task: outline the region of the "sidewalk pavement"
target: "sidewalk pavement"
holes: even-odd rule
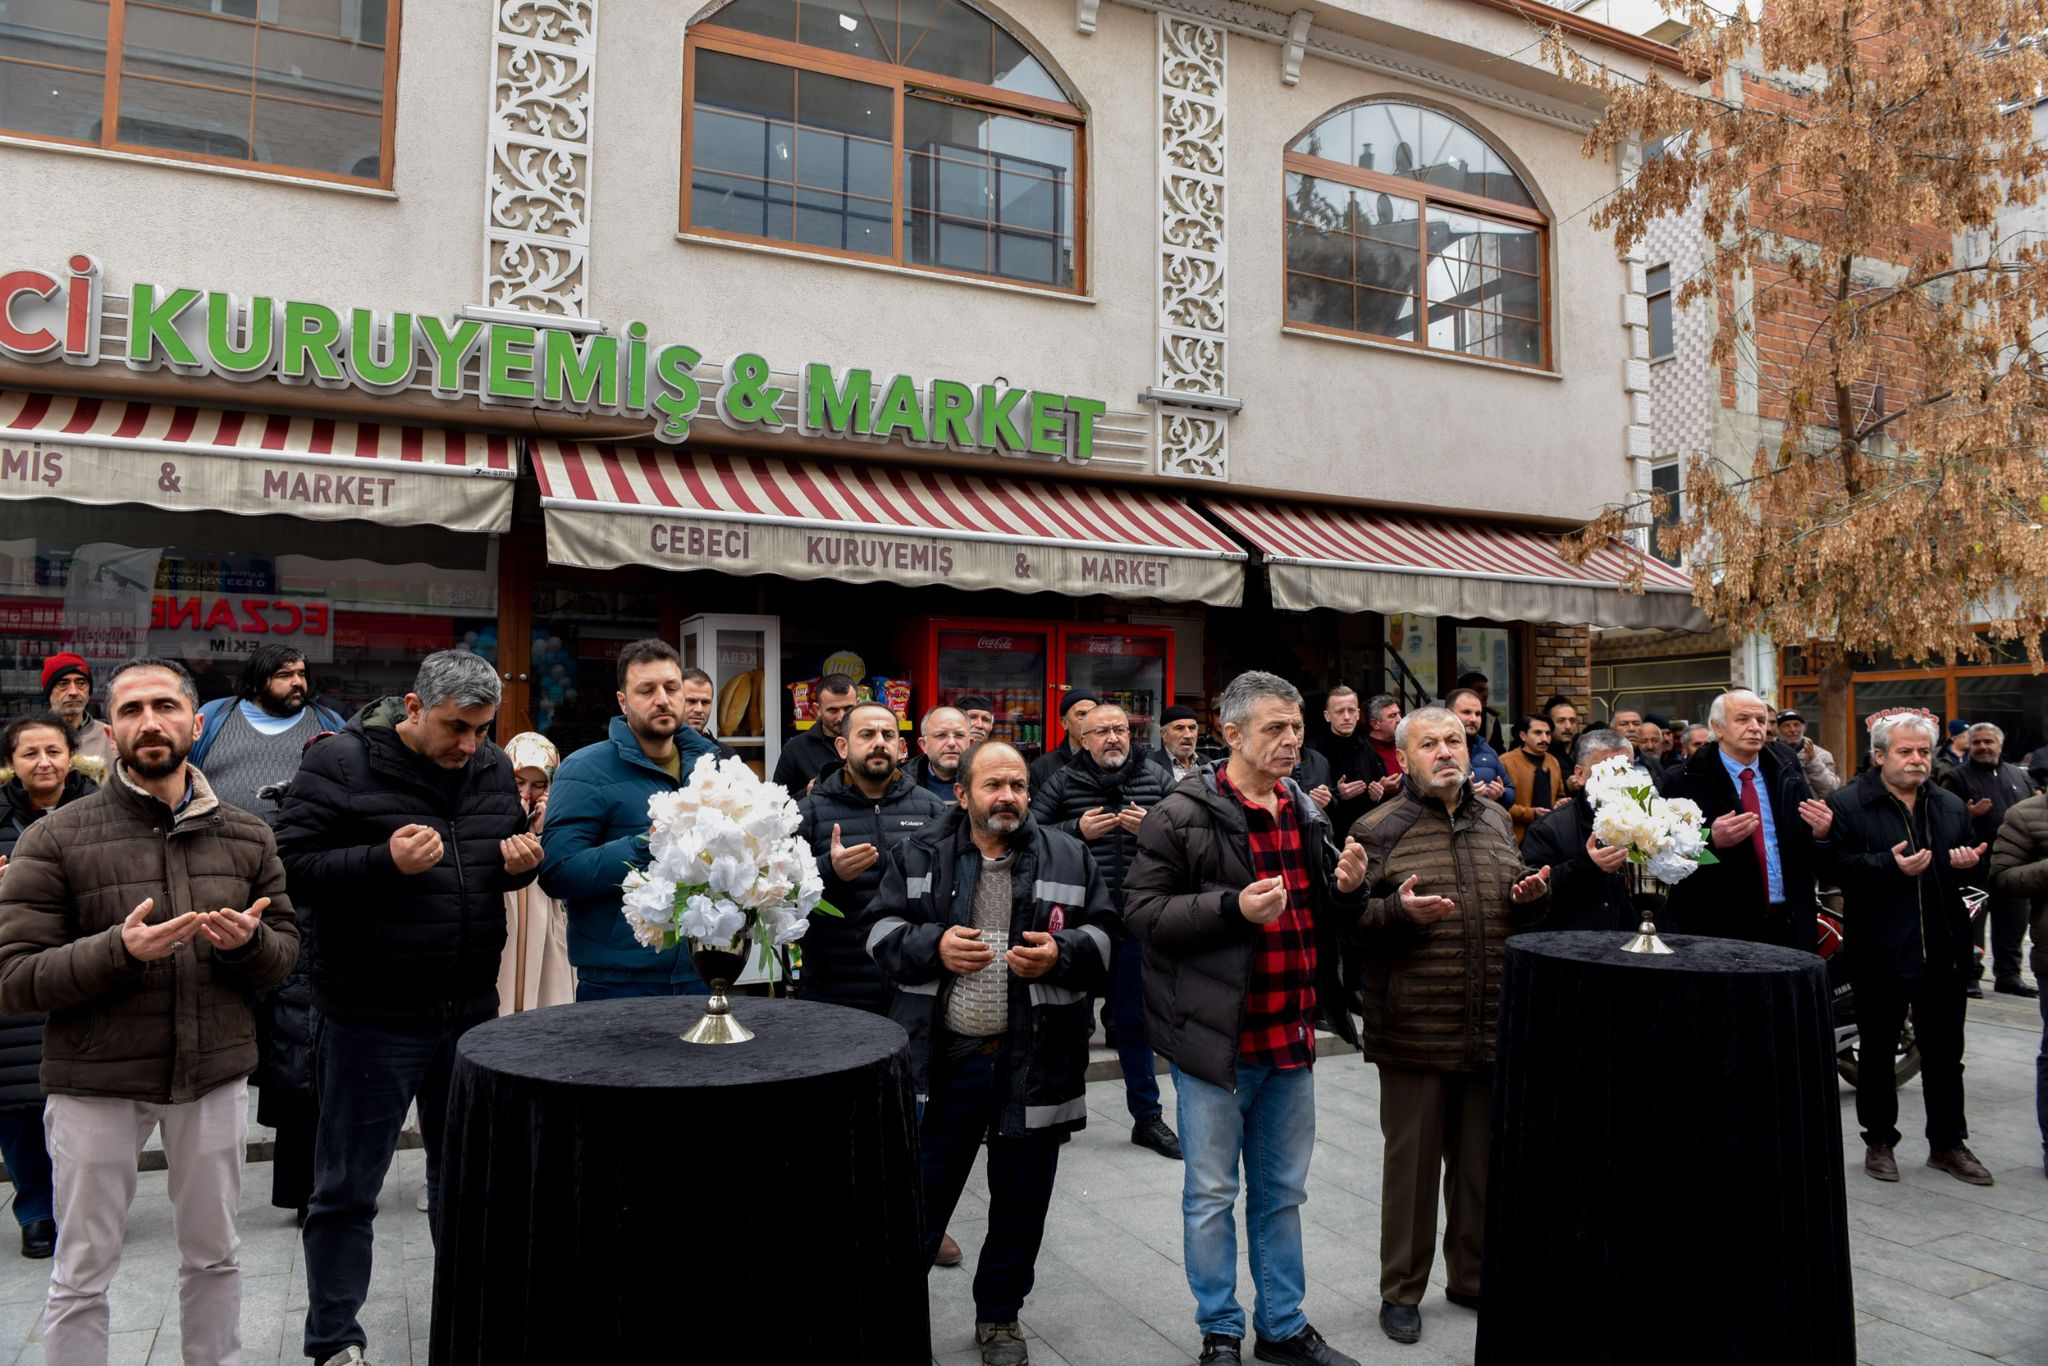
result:
[[[1973,1149],[1998,1177],[1994,1189],[1977,1189],[1925,1168],[1919,1139],[1900,1145],[1902,1182],[1891,1186],[1863,1177],[1851,1089],[1842,1089],[1851,1249],[1857,1279],[1859,1358],[1871,1366],[1947,1366],[1996,1360],[2018,1366],[2048,1366],[2048,1178],[2042,1174],[2032,1086],[2042,1024],[2035,1002],[1994,996],[1970,1005],[1967,1078]],[[1131,1145],[1120,1081],[1099,1079],[1089,1086],[1090,1126],[1065,1147],[1035,1288],[1023,1318],[1035,1366],[1175,1366],[1193,1361],[1200,1347],[1181,1263],[1180,1166]],[[1424,1341],[1414,1347],[1395,1347],[1378,1330],[1377,1250],[1381,1147],[1375,1071],[1357,1058],[1326,1049],[1318,1069],[1317,1142],[1304,1221],[1311,1319],[1336,1346],[1368,1363],[1434,1366],[1472,1361],[1477,1315],[1444,1302],[1440,1261],[1424,1306]],[[425,1171],[422,1152],[401,1151],[384,1188],[376,1231],[376,1267],[364,1318],[373,1366],[426,1366],[433,1257],[424,1218],[412,1205]],[[112,1295],[112,1366],[169,1366],[179,1361],[175,1254],[164,1172],[144,1172],[129,1223],[126,1257]],[[298,1363],[306,1295],[293,1215],[267,1206],[270,1167],[249,1166],[242,1201],[245,1361]],[[977,1170],[950,1230],[968,1254],[963,1268],[932,1272],[930,1298],[936,1366],[973,1366],[971,1274],[986,1218],[985,1182]],[[43,1361],[38,1322],[50,1263],[24,1261],[0,1244],[0,1365]],[[1913,1133],[1922,1113],[1916,1080],[1902,1099],[1901,1128]],[[1240,1294],[1250,1310],[1248,1268],[1240,1267]]]

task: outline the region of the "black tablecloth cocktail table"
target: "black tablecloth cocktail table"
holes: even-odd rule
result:
[[[1731,941],[1671,935],[1672,957],[1625,954],[1616,933],[1525,934],[1509,941],[1503,983],[1478,1347],[1483,1366],[1542,1361],[1716,1366],[1853,1365],[1855,1357],[1839,1097],[1825,968],[1813,954]]]
[[[677,1037],[702,1015],[702,998],[654,998],[564,1006],[500,1018],[471,1031],[459,1044],[443,1150],[430,1360],[440,1366],[578,1363],[927,1362],[930,1354],[914,1107],[906,1034],[893,1022],[865,1013],[813,1003],[735,997],[735,1015],[758,1036],[739,1046],[686,1045]]]

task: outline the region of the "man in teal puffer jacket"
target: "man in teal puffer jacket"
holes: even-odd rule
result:
[[[685,786],[699,757],[716,757],[714,745],[682,722],[682,668],[676,651],[662,640],[648,639],[627,644],[618,655],[620,716],[613,718],[608,739],[573,753],[560,766],[549,792],[540,883],[545,893],[566,903],[569,959],[578,974],[578,1001],[644,996],[701,995],[707,992],[682,945],[659,951],[639,945],[623,918],[621,883],[629,869],[647,866],[648,798]]]

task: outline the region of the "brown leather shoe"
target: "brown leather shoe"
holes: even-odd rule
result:
[[[948,1234],[944,1234],[935,1259],[935,1265],[942,1267],[950,1267],[959,1266],[963,1259],[963,1253],[958,1243]]]
[[[1896,1182],[1901,1179],[1893,1147],[1889,1145],[1867,1146],[1864,1167],[1866,1174],[1881,1181]]]
[[[1957,1179],[1973,1185],[1987,1187],[1995,1185],[1993,1176],[1964,1144],[1954,1148],[1931,1153],[1927,1162],[1927,1166],[1947,1171]]]

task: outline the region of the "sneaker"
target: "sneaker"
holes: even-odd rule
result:
[[[976,1338],[983,1366],[1028,1366],[1028,1349],[1017,1321],[1004,1323],[976,1322]]]
[[[1953,1148],[1931,1153],[1927,1161],[1929,1167],[1947,1171],[1958,1179],[1972,1185],[1987,1187],[1994,1185],[1994,1180],[1991,1174],[1965,1145],[1958,1145]]]
[[[1299,1366],[1361,1366],[1356,1359],[1338,1351],[1329,1345],[1319,1332],[1310,1325],[1293,1337],[1279,1341],[1270,1341],[1261,1336],[1256,1339],[1254,1353],[1256,1360]]]
[[[361,1346],[351,1345],[339,1353],[325,1359],[319,1366],[370,1366]]]
[[[1889,1145],[1872,1145],[1867,1147],[1864,1168],[1866,1174],[1879,1181],[1896,1182],[1901,1179],[1893,1147]]]
[[[943,1234],[935,1259],[935,1265],[942,1267],[957,1267],[963,1262],[963,1254],[959,1244],[948,1234]]]
[[[1183,1160],[1183,1152],[1177,1137],[1161,1116],[1155,1115],[1136,1122],[1133,1127],[1131,1140],[1133,1144],[1150,1150],[1164,1157],[1174,1160]]]
[[[1205,1334],[1198,1366],[1241,1366],[1241,1338],[1218,1334]]]

